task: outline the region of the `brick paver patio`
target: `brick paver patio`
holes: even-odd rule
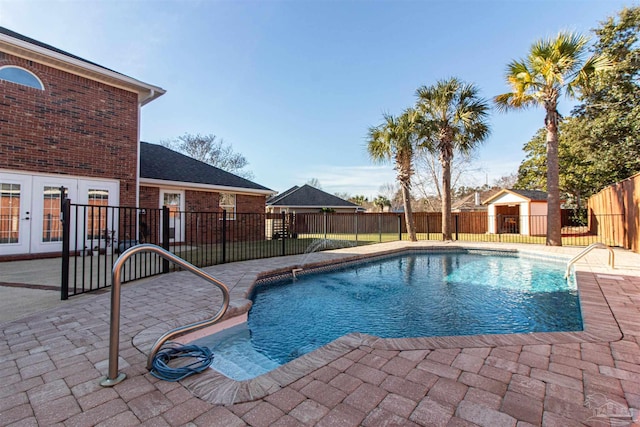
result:
[[[145,345],[173,326],[209,317],[217,308],[220,296],[208,284],[183,271],[123,286],[120,340],[120,369],[128,378],[112,388],[102,388],[97,380],[107,372],[110,294],[80,296],[57,308],[0,325],[0,425],[125,426],[129,425],[264,426],[518,426],[631,425],[640,412],[640,255],[616,249],[616,271],[606,268],[606,251],[597,250],[577,264],[585,322],[591,325],[582,333],[534,334],[406,340],[381,340],[353,333],[307,356],[300,363],[303,374],[293,372],[297,364],[253,381],[221,383],[215,372],[176,383],[157,380],[146,371]],[[300,262],[300,257],[286,257],[217,266],[205,269],[230,286],[233,300],[232,314],[239,314],[246,305],[246,292],[260,272],[290,268]],[[435,245],[426,241],[417,245],[400,242],[314,254],[314,262],[398,248]],[[556,255],[573,256],[580,248],[519,247],[525,250],[553,251]],[[454,246],[490,247],[485,245],[458,245]],[[228,398],[228,403],[210,403]]]

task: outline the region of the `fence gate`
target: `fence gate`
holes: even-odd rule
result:
[[[159,209],[145,209],[104,205],[98,202],[90,204],[76,204],[63,197],[61,210],[62,222],[62,260],[61,299],[65,300],[71,296],[110,287],[112,268],[119,254],[128,248],[139,243],[152,243],[169,249],[169,240],[160,238],[167,227],[162,222],[169,217],[167,208]],[[123,272],[123,282],[129,281],[160,274],[169,270],[169,266],[157,255],[146,253],[131,258],[125,265]]]

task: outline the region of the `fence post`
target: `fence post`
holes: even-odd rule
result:
[[[223,209],[222,214],[222,256],[221,263],[226,263],[226,254],[227,232],[227,211]]]
[[[69,292],[69,275],[70,253],[70,205],[71,201],[65,197],[65,188],[61,186],[61,198],[62,202],[61,209],[62,235],[62,255],[61,288],[61,300],[67,300]]]
[[[429,241],[430,240],[429,225],[429,214],[425,215],[426,221],[426,229],[427,239],[425,240]]]
[[[162,211],[162,245],[163,249],[169,251],[170,245],[170,210],[167,206],[163,206]],[[162,273],[168,273],[170,267],[169,260],[163,258],[162,265]]]
[[[398,220],[398,240],[401,241],[402,241],[402,226],[401,215],[399,215],[397,216]]]
[[[323,229],[324,239],[326,242],[327,238],[327,212],[323,212]]]
[[[355,214],[355,238],[356,246],[358,246],[358,211],[356,211]]]
[[[383,242],[382,241],[382,213],[379,213],[378,216],[379,239],[379,243]]]
[[[286,226],[286,214],[285,212],[281,212],[281,222],[282,220],[281,237],[282,241],[281,248],[281,255],[284,256],[286,255],[286,246],[285,237],[287,233]]]
[[[458,231],[459,233],[458,222],[458,215],[456,215],[454,216],[455,220],[455,233],[456,239],[454,240],[458,241],[459,240]]]

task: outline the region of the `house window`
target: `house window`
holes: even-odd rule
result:
[[[44,87],[42,83],[39,78],[32,73],[22,68],[14,66],[6,66],[4,67],[0,67],[0,79],[22,85],[30,87],[37,89],[44,90]]]
[[[235,219],[236,209],[236,195],[232,193],[220,193],[219,205],[222,210],[226,210],[227,214],[227,219]]]

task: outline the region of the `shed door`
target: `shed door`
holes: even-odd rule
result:
[[[519,205],[502,205],[495,207],[496,211],[497,228],[499,233],[504,234],[519,234],[519,219],[520,209]]]

